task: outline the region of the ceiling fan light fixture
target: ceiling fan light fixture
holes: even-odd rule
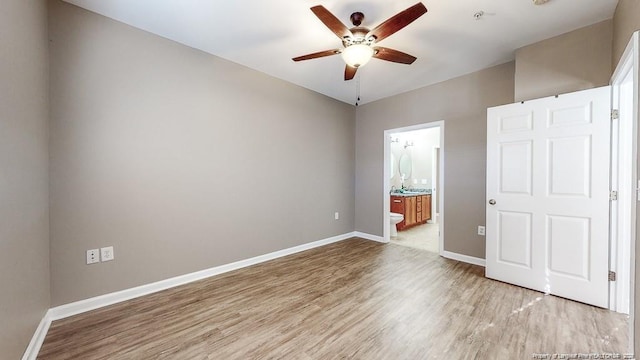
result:
[[[550,0],[533,0],[534,5],[541,5],[546,3]]]
[[[362,44],[356,44],[346,47],[342,52],[342,57],[346,64],[352,67],[358,68],[363,66],[367,64],[374,54],[374,49],[368,45]]]

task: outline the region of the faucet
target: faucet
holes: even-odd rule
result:
[[[390,193],[393,193],[395,191],[395,187],[396,186],[392,185],[390,191]]]

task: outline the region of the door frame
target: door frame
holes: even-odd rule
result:
[[[439,204],[440,199],[439,194],[439,189],[440,185],[439,181],[440,175],[440,156],[441,150],[439,146],[434,148],[432,156],[432,199],[431,212],[432,216],[431,223],[439,223],[439,210],[437,204]],[[433,193],[434,188],[437,190]]]
[[[618,222],[623,218],[635,219],[635,200],[636,194],[633,188],[637,181],[637,146],[634,135],[638,131],[637,114],[630,114],[620,111],[619,119],[612,119],[612,157],[615,153],[615,158],[612,158],[612,190],[619,192],[619,200],[611,203],[611,249],[610,260],[611,270],[616,271],[617,279],[610,286],[611,310],[628,313],[631,302],[631,265],[633,261],[635,242],[630,239],[635,239],[636,225],[632,220],[628,224],[622,225]],[[622,101],[620,91],[621,87],[628,83],[630,77],[633,84],[634,70],[637,75],[637,66],[634,54],[637,50],[637,34],[635,34],[626,49],[611,79],[613,109],[621,110]],[[628,183],[622,181],[626,170],[617,166],[618,155],[626,153],[630,155],[631,169],[625,176],[633,176]],[[637,98],[633,99],[633,94],[638,94],[637,89],[632,89],[632,100],[631,108],[637,109]],[[619,132],[620,126],[626,126],[628,132]],[[625,120],[631,122],[627,124],[620,123]],[[629,209],[624,206],[631,205]],[[620,138],[624,136],[632,138]]]
[[[439,254],[442,255],[444,248],[444,203],[443,199],[444,189],[444,147],[445,125],[444,120],[385,130],[383,141],[384,145],[383,168],[383,187],[382,191],[383,203],[383,243],[390,243],[390,162],[390,138],[391,134],[439,127],[440,131],[439,145],[440,149],[439,174],[439,188],[436,189],[436,195],[439,199],[439,220]]]
[[[632,36],[621,57],[611,78],[612,94],[612,106],[619,109],[620,99],[620,86],[624,84],[626,79],[631,75],[633,84],[632,94],[631,135],[631,143],[621,147],[617,137],[612,137],[612,151],[623,151],[631,153],[631,189],[611,189],[621,191],[621,195],[626,196],[611,205],[611,222],[610,269],[618,270],[621,266],[624,271],[620,272],[615,282],[610,282],[610,308],[619,312],[628,309],[630,317],[629,336],[631,349],[633,353],[634,325],[635,293],[634,288],[635,284],[636,258],[635,254],[636,250],[638,220],[636,210],[637,203],[640,199],[638,176],[638,112],[640,89],[638,78],[640,67],[638,56],[640,49],[640,36],[637,30]],[[629,229],[618,229],[618,218],[622,200],[631,202],[629,212],[620,216],[630,216]],[[620,230],[624,231],[628,230],[626,239],[619,239]],[[612,178],[618,177],[617,170],[612,168]],[[627,118],[628,114],[621,114],[620,118]],[[618,122],[613,122],[611,126],[616,126]]]

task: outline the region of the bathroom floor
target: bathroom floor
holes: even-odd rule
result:
[[[391,238],[390,242],[394,244],[405,246],[417,249],[424,250],[436,253],[439,253],[439,224],[436,223],[432,224],[427,223],[422,225],[416,226],[402,231],[398,231],[398,236]]]

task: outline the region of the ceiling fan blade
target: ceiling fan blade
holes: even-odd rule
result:
[[[376,37],[376,43],[391,35],[403,28],[427,12],[427,8],[421,3],[418,3],[395,15],[382,23],[368,33],[366,37],[368,37],[372,35]]]
[[[329,56],[338,54],[342,51],[338,49],[333,49],[335,50],[327,50],[309,54],[292,58],[293,61],[299,61],[312,59]]]
[[[379,59],[393,62],[397,63],[408,64],[412,64],[417,58],[413,56],[400,51],[388,48],[382,47],[374,47],[375,51],[373,57]]]
[[[334,15],[321,5],[311,7],[311,10],[328,28],[342,40],[345,37],[351,37],[352,35],[351,31],[337,18]]]
[[[344,79],[345,81],[353,79],[356,73],[357,69],[356,67],[352,67],[348,65],[346,65],[345,70]]]

